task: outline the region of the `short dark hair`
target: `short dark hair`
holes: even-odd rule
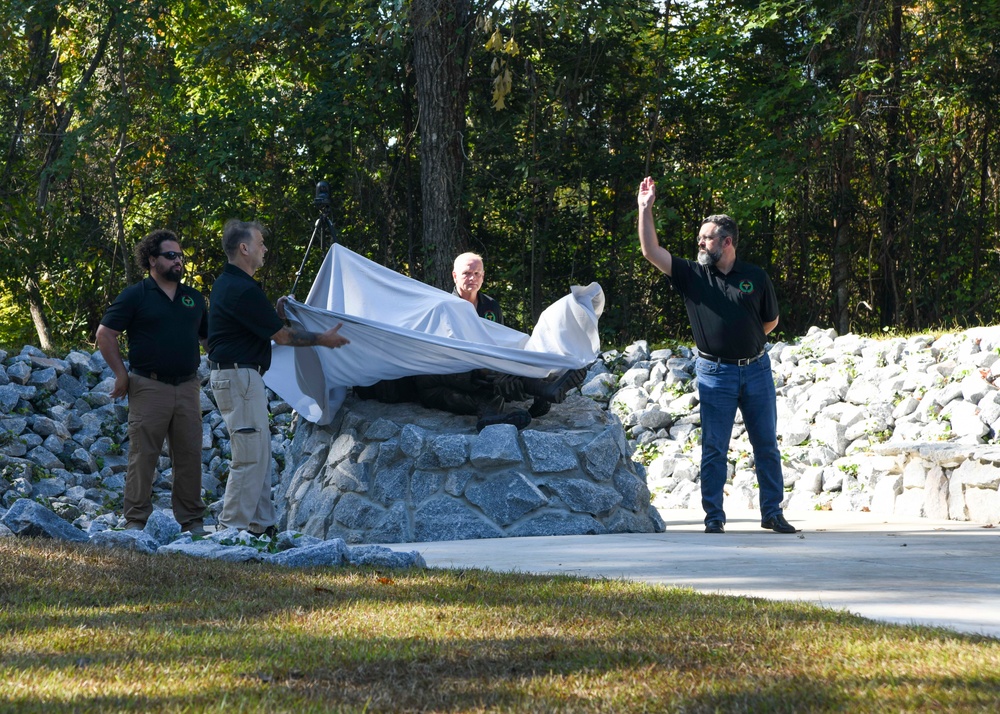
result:
[[[180,245],[180,241],[174,232],[166,229],[157,229],[151,232],[137,243],[135,247],[134,254],[136,264],[140,271],[147,272],[150,270],[150,258],[158,256],[160,252],[160,247],[162,243],[171,241],[176,242]]]
[[[731,237],[734,249],[737,246],[739,237],[739,232],[737,224],[735,220],[726,214],[714,214],[707,217],[702,221],[702,225],[707,223],[711,223],[718,227],[719,238]]]
[[[253,235],[252,231],[257,230],[263,237],[265,234],[265,230],[263,226],[255,221],[248,222],[235,219],[229,219],[224,226],[222,240],[222,246],[227,258],[232,259],[238,254],[239,245],[243,243],[250,243],[253,239]]]

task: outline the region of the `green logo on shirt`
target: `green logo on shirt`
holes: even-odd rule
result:
[[[195,306],[194,300],[190,296],[186,295],[181,298],[181,303],[186,307],[191,308]]]
[[[483,316],[483,318],[490,321],[497,322],[497,317],[495,313],[491,311],[487,311]]]
[[[743,293],[748,294],[752,294],[754,291],[754,286],[752,282],[748,280],[744,280],[739,284],[739,288]]]

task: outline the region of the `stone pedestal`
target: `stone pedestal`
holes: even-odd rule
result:
[[[349,397],[334,423],[323,428],[305,422],[299,426],[278,487],[277,504],[282,517],[279,526],[323,538],[343,538],[349,543],[387,543],[523,536],[663,531],[663,522],[651,504],[644,474],[637,471],[619,419],[585,397],[572,396],[519,433],[512,425],[490,426],[477,435],[474,418],[425,409],[415,404],[386,404]]]

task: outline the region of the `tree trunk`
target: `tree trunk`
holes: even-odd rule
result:
[[[853,192],[855,130],[849,127],[841,141],[840,155],[837,161],[834,179],[835,185],[835,211],[833,221],[833,237],[831,286],[833,294],[834,325],[837,332],[842,335],[851,331],[850,297],[851,245],[850,228],[853,222],[855,203]]]
[[[74,88],[70,98],[61,105],[52,108],[56,123],[39,172],[39,182],[35,197],[37,229],[33,245],[42,246],[50,238],[44,228],[52,184],[56,177],[54,167],[62,156],[65,136],[74,113],[74,109],[80,101],[103,58],[117,21],[117,14],[112,12],[98,40],[97,48],[86,69]],[[42,350],[53,350],[51,331],[45,313],[45,307],[40,284],[32,271],[39,271],[43,267],[37,262],[32,264],[25,278],[25,289],[30,312]]]
[[[34,276],[26,276],[25,281],[25,289],[30,313],[39,341],[41,349],[48,352],[54,349],[51,333],[45,313],[44,304],[39,284]]]
[[[887,46],[885,48],[885,65],[889,67],[890,77],[885,115],[885,144],[883,152],[884,180],[884,194],[880,219],[881,244],[879,259],[882,276],[879,303],[882,327],[896,327],[899,320],[899,294],[897,268],[898,247],[896,243],[899,231],[899,171],[897,160],[901,142],[900,129],[900,105],[902,25],[902,9],[900,0],[893,0]]]
[[[418,120],[421,185],[423,242],[425,251],[424,280],[443,289],[451,289],[453,260],[466,243],[461,201],[464,170],[463,132],[468,91],[468,62],[473,21],[469,0],[412,0],[411,20],[414,36],[414,63],[419,114]]]

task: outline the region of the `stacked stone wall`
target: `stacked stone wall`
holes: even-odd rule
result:
[[[283,526],[320,538],[339,537],[350,543],[377,542],[385,543],[502,537],[660,531],[664,527],[656,511],[650,508],[650,495],[617,419],[586,398],[575,396],[520,432],[511,425],[494,425],[476,434],[474,418],[444,414],[412,404],[385,404],[348,399],[336,423],[328,427],[300,425],[292,451],[298,455],[285,471],[277,491]]]
[[[786,492],[785,508],[791,511],[811,509],[876,512],[906,517],[928,517],[991,523],[1000,521],[997,451],[1000,431],[1000,392],[995,383],[1000,372],[1000,328],[992,327],[953,333],[875,339],[814,328],[796,344],[780,342],[768,346],[775,378],[778,408],[778,436],[782,452]],[[620,353],[606,356],[613,369],[588,381],[582,390],[594,399],[607,400],[611,411],[620,414],[636,459],[645,465],[654,505],[661,509],[699,507],[700,414],[694,356],[690,348],[651,351],[639,341]],[[731,450],[727,502],[750,508],[758,507],[752,450],[738,414]]]

